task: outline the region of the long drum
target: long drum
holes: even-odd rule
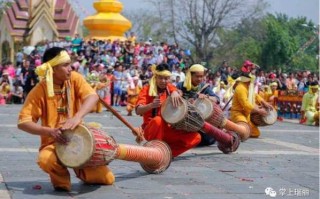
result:
[[[233,131],[239,134],[242,139],[248,135],[250,135],[251,129],[249,125],[243,122],[235,123],[225,117],[223,112],[219,105],[207,98],[206,98],[201,99],[199,98],[195,100],[194,104],[197,108],[205,120],[206,121],[216,127],[221,129],[223,128],[230,131]]]
[[[257,113],[253,113],[250,115],[250,119],[254,125],[255,124],[257,126],[264,126],[273,125],[277,120],[277,113],[275,109],[270,109],[272,110],[267,110],[268,114],[267,116],[262,116]]]
[[[67,130],[62,133],[69,141],[67,145],[56,143],[56,154],[61,163],[67,167],[74,168],[92,167],[106,165],[115,159],[119,159],[129,161],[139,162],[143,169],[147,172],[153,174],[163,173],[170,165],[172,158],[171,149],[167,144],[161,141],[157,140],[146,142],[143,146],[139,146],[123,144],[117,144],[115,140],[100,129],[80,125],[73,130]]]
[[[187,101],[183,99],[182,98],[182,102],[178,107],[174,107],[172,102],[172,98],[168,97],[162,105],[161,108],[161,115],[164,120],[174,128],[188,132],[196,132],[200,130],[203,126],[204,124],[204,120],[198,109]]]
[[[194,105],[199,111],[205,120],[214,126],[218,128],[222,128],[224,127],[226,123],[226,119],[220,106],[213,101],[208,98],[203,98],[201,99],[199,98],[195,100]]]

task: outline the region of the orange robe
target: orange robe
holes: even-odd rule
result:
[[[152,110],[146,112],[143,116],[143,122],[142,127],[144,131],[144,135],[145,139],[149,141],[156,139],[161,140],[167,143],[171,149],[173,157],[175,157],[192,148],[198,145],[201,139],[200,133],[196,132],[186,132],[181,130],[177,130],[172,128],[162,119],[161,114],[160,108],[158,108],[155,117],[152,117]],[[149,85],[144,86],[139,95],[138,100],[136,104],[137,106],[142,105],[146,105],[153,102],[154,98],[153,96],[149,96],[148,91],[149,93]],[[160,95],[160,100],[162,104],[168,97],[166,91]],[[167,90],[171,93],[178,89],[171,84],[167,85]]]
[[[133,89],[129,87],[127,90],[128,97],[127,98],[127,112],[130,113],[135,109],[136,103],[138,99],[138,94],[140,93],[141,89],[139,86],[137,86]]]
[[[58,113],[58,107],[66,107],[66,102],[61,95],[55,94],[55,96],[51,98],[48,97],[45,81],[40,81],[31,91],[28,95],[23,107],[19,115],[19,124],[27,122],[33,122],[37,123],[40,118],[41,122],[41,125],[52,128],[56,128],[61,127],[61,122],[64,122],[68,117],[66,113]],[[41,145],[39,150],[38,163],[41,168],[50,175],[51,181],[54,187],[60,187],[71,191],[70,175],[68,169],[59,162],[55,152],[54,139],[48,136],[41,136]],[[88,96],[97,94],[95,92],[80,74],[72,72],[70,81],[66,82],[65,85],[70,84],[70,95],[69,114],[72,118],[77,113],[80,108],[81,102],[85,100]],[[92,168],[74,169],[77,177],[87,183],[112,184],[114,181],[114,176],[107,166],[100,166]],[[57,89],[55,87],[55,93],[57,93]]]
[[[95,83],[91,84],[91,85],[95,92],[97,92],[97,90],[99,90],[104,89],[107,85],[107,84],[102,82],[99,82]],[[91,112],[101,113],[103,108],[103,104],[99,101],[101,100],[99,100],[96,105]]]

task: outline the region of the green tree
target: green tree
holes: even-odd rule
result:
[[[315,28],[314,24],[310,21],[307,21],[306,17],[290,18],[283,14],[278,14],[275,16],[268,16],[268,17],[272,23],[277,24],[273,27],[271,23],[268,23],[268,33],[271,33],[269,36],[265,46],[265,50],[267,51],[270,46],[270,43],[275,43],[281,45],[281,49],[277,48],[269,48],[271,50],[273,50],[273,55],[272,53],[268,55],[265,51],[263,55],[266,59],[262,61],[270,60],[273,61],[276,66],[284,68],[287,70],[300,70],[305,69],[301,61],[305,61],[310,64],[317,63],[316,56],[318,53],[316,49],[319,49],[318,33]],[[272,38],[272,33],[277,36]],[[312,68],[316,67],[316,65],[311,65]],[[277,32],[278,27],[282,28]],[[271,39],[275,39],[274,41]]]
[[[244,60],[249,59],[259,65],[265,70],[273,70],[277,68],[281,68],[287,71],[299,70],[303,70],[307,69],[314,70],[318,67],[318,58],[317,60],[319,45],[318,31],[315,28],[314,24],[306,19],[305,17],[291,18],[283,14],[268,14],[260,18],[245,18],[234,28],[230,29],[222,28],[218,31],[219,45],[216,46],[214,53],[216,58],[212,63],[212,65],[219,65],[223,60],[227,60],[231,66],[235,66],[239,68]]]
[[[298,49],[298,43],[296,39],[290,35],[290,32],[286,23],[287,20],[282,17],[277,18],[270,14],[264,19],[267,27],[266,31],[266,39],[264,44],[263,44],[261,60],[264,65],[267,69],[274,69],[278,67],[283,67],[288,60]]]
[[[304,70],[310,70],[310,71],[318,73],[319,71],[319,61],[317,57],[309,54],[303,53],[298,54],[300,55],[295,56],[292,60],[290,64],[290,66],[287,70],[291,71]]]
[[[265,27],[261,20],[262,16],[257,16],[259,17],[244,18],[235,28],[231,29],[223,29],[219,30],[218,35],[220,41],[214,51],[216,59],[213,60],[212,65],[215,66],[221,64],[223,60],[227,60],[229,64],[235,68],[240,68],[244,60],[248,59],[252,60],[255,64],[261,65],[262,42],[265,38]]]

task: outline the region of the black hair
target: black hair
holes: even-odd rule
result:
[[[170,68],[168,64],[163,63],[161,64],[160,64],[156,66],[156,70],[161,72],[162,71],[166,70],[170,71],[170,69],[168,68]]]
[[[42,62],[44,63],[49,61],[55,57],[59,54],[60,54],[61,51],[66,51],[66,49],[64,48],[57,47],[54,47],[47,49],[44,54],[43,57],[43,58]]]
[[[108,73],[112,73],[114,71],[111,69],[107,69],[106,73],[107,72]]]
[[[121,65],[123,65],[118,61],[114,63],[116,64],[114,66],[115,68]]]
[[[318,81],[314,81],[310,83],[310,86],[314,86],[318,85]]]

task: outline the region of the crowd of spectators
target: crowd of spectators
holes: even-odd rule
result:
[[[127,89],[132,84],[134,77],[139,79],[139,87],[147,84],[152,75],[152,66],[162,63],[167,63],[170,67],[172,74],[172,83],[175,84],[184,80],[186,71],[192,64],[190,57],[190,51],[183,49],[177,44],[168,44],[165,42],[153,42],[151,38],[144,42],[138,42],[133,34],[125,41],[116,40],[114,41],[109,40],[103,41],[94,39],[85,41],[77,35],[72,39],[67,39],[59,41],[45,42],[34,47],[33,51],[26,53],[25,48],[16,53],[16,63],[9,62],[5,62],[0,65],[0,104],[11,103],[22,103],[26,96],[38,81],[34,69],[41,64],[41,58],[46,49],[56,46],[65,48],[70,54],[72,61],[71,67],[75,71],[79,72],[92,83],[96,81],[105,82],[107,86],[98,92],[101,97],[105,99],[111,104],[115,106],[121,106],[126,105]],[[308,88],[308,84],[315,80],[319,80],[318,74],[307,71],[300,71],[293,73],[286,74],[279,71],[268,71],[258,70],[257,75],[256,84],[260,90],[263,86],[275,81],[278,83],[278,90],[284,90],[291,89],[306,92]],[[219,66],[214,68],[214,71],[208,70],[205,81],[210,84],[214,91],[222,85],[228,85],[228,78],[237,73],[237,68],[228,65],[226,60]]]

